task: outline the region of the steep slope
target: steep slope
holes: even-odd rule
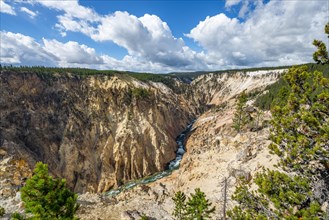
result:
[[[169,161],[175,157],[176,144],[175,139],[193,117],[194,111],[181,95],[175,94],[172,90],[160,83],[150,83],[141,82],[126,75],[100,76],[91,76],[83,77],[70,74],[60,74],[46,75],[30,73],[15,73],[8,71],[2,71],[0,75],[0,148],[6,152],[7,157],[14,156],[26,160],[31,168],[37,160],[48,164],[53,175],[66,178],[71,188],[78,192],[103,192],[130,180],[142,177],[164,169]]]
[[[79,200],[83,207],[79,212],[80,219],[139,219],[142,214],[159,219],[172,219],[173,202],[171,198],[179,189],[188,194],[199,186],[216,207],[216,218],[222,216],[224,179],[227,178],[228,186],[227,195],[229,199],[241,176],[252,178],[255,172],[265,167],[273,167],[277,159],[267,152],[269,128],[264,125],[261,131],[255,132],[246,129],[239,135],[232,128],[232,122],[235,106],[235,97],[243,91],[261,93],[265,87],[278,79],[283,70],[272,70],[270,71],[244,72],[217,74],[208,74],[200,76],[187,87],[184,96],[176,94],[162,84],[152,83],[143,83],[126,76],[114,76],[110,77],[96,76],[82,79],[68,76],[58,78],[49,86],[44,88],[41,93],[46,95],[51,87],[68,95],[65,100],[70,100],[75,105],[69,105],[70,119],[65,124],[59,151],[67,150],[58,154],[60,161],[66,161],[65,167],[77,169],[76,173],[84,177],[72,181],[76,191],[103,191],[120,184],[119,180],[134,179],[161,170],[156,165],[162,163],[162,169],[170,159],[174,158],[175,138],[200,109],[207,110],[196,120],[185,144],[187,151],[184,156],[180,168],[169,176],[150,184],[138,186],[113,197],[89,193],[80,195]],[[7,127],[1,125],[6,133],[5,144],[12,140],[8,135],[13,135],[15,126],[7,122]],[[42,104],[39,117],[54,108]],[[72,175],[76,170],[61,172],[54,169],[57,175]],[[92,125],[90,130],[83,121],[87,119],[92,116]],[[43,81],[34,76],[33,80],[37,81],[38,87]],[[263,120],[268,120],[271,116],[266,113]],[[84,158],[80,159],[75,154],[83,154]],[[104,115],[113,119],[108,122]],[[149,145],[154,141],[157,148]],[[81,113],[76,117],[77,108]],[[104,101],[104,97],[109,97],[108,101]],[[11,143],[21,150],[16,143]],[[93,128],[98,124],[100,129]],[[100,177],[97,181],[91,178]],[[25,82],[31,82],[30,77]],[[230,199],[228,205],[233,205]],[[74,135],[77,131],[81,135]],[[85,147],[80,147],[80,142]],[[26,90],[32,90],[31,86]],[[89,169],[96,173],[90,173]],[[95,148],[86,147],[91,145]]]
[[[191,84],[194,94],[192,97],[199,105],[217,105],[229,100],[233,98],[238,94],[245,90],[246,92],[255,91],[259,91],[263,90],[266,86],[276,82],[285,70],[286,69],[280,69],[278,70],[265,70],[251,71],[233,72],[217,74],[213,73],[202,75],[196,78]]]
[[[277,162],[277,157],[269,154],[267,146],[271,142],[268,141],[269,129],[264,122],[261,130],[255,132],[245,129],[239,135],[232,127],[232,121],[235,109],[235,97],[245,89],[249,92],[257,91],[261,92],[268,85],[276,81],[282,72],[273,70],[261,73],[257,72],[226,74],[210,74],[201,76],[191,83],[195,90],[194,97],[195,102],[208,104],[211,108],[200,116],[195,122],[186,144],[187,151],[183,158],[180,168],[171,175],[156,182],[143,186],[139,186],[131,190],[124,192],[113,198],[101,197],[93,195],[83,195],[79,198],[87,204],[79,215],[83,219],[139,219],[143,213],[156,219],[172,219],[172,213],[174,206],[172,199],[174,193],[180,190],[187,194],[193,193],[195,188],[200,187],[216,208],[215,219],[219,219],[223,214],[224,181],[227,177],[227,206],[231,208],[234,203],[230,198],[241,177],[253,178],[254,173],[265,167],[270,168]],[[270,120],[270,114],[265,113],[263,120]]]

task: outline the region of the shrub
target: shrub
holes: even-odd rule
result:
[[[133,90],[132,88],[132,93],[133,97],[144,99],[149,97],[150,93],[147,89],[141,88],[134,88]]]
[[[0,206],[0,217],[4,216],[5,212],[5,209],[4,208]]]
[[[25,220],[25,219],[22,215],[17,212],[16,212],[12,214],[11,217],[12,220]]]

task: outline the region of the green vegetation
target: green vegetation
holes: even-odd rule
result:
[[[198,188],[195,189],[195,194],[192,193],[189,198],[187,202],[185,202],[186,198],[185,194],[180,191],[177,192],[173,198],[173,200],[175,204],[175,208],[173,214],[176,219],[181,220],[196,220],[194,219],[199,220],[210,219],[215,210],[215,207],[211,207],[212,203],[207,200],[205,194]]]
[[[178,191],[173,198],[172,198],[175,204],[175,208],[172,214],[175,217],[180,220],[183,219],[184,219],[186,207],[186,197],[184,193],[180,191]]]
[[[23,203],[24,201],[25,212],[34,215],[30,219],[77,219],[74,215],[77,210],[79,206],[76,204],[77,200],[77,195],[72,192],[66,187],[66,183],[65,179],[55,179],[48,174],[48,165],[38,162],[33,172],[33,176],[27,180],[26,184],[21,190],[21,196]]]
[[[3,217],[5,213],[5,209],[4,208],[0,206],[0,217]]]
[[[287,81],[282,78],[281,77],[278,81],[271,85],[267,86],[265,90],[268,90],[268,92],[264,94],[257,97],[255,102],[255,106],[259,107],[261,109],[266,110],[270,110],[272,106],[278,105],[282,106],[282,105],[286,104],[288,97],[289,89],[290,89],[287,83]],[[324,77],[329,78],[329,64],[322,65],[320,64],[308,64],[302,66],[307,66],[309,72],[312,72],[317,71],[322,72]],[[300,67],[302,65],[300,65],[296,67]]]
[[[5,70],[6,70],[19,73],[34,73],[38,75],[40,77],[48,78],[50,77],[54,77],[54,74],[67,74],[69,73],[78,76],[100,75],[107,75],[122,74],[127,72],[123,72],[111,70],[99,70],[83,68],[66,68],[54,67],[34,66],[1,66],[0,71]]]
[[[147,82],[148,81],[156,82],[160,82],[168,86],[169,88],[174,89],[175,87],[175,83],[174,79],[170,76],[166,74],[160,74],[142,73],[129,73],[130,76],[141,81]]]
[[[131,91],[132,96],[138,99],[145,99],[149,97],[150,96],[150,92],[146,89],[142,88],[133,88]]]
[[[123,75],[127,75],[141,81],[146,82],[152,81],[153,82],[160,82],[166,85],[170,88],[177,92],[179,89],[175,85],[174,77],[167,74],[161,74],[141,73],[129,72],[125,71],[105,70],[99,70],[83,68],[63,68],[55,67],[33,66],[0,66],[0,71],[5,71],[5,70],[14,72],[19,73],[33,73],[38,75],[42,79],[46,80],[55,79],[58,77],[66,77],[70,74],[75,77],[82,77],[82,78],[90,76],[104,76]]]
[[[242,92],[239,96],[237,102],[238,102],[236,108],[234,115],[233,122],[233,128],[238,132],[247,124],[248,120],[248,115],[245,109],[246,108],[247,96],[245,92]]]
[[[142,215],[140,220],[149,220],[149,217],[144,214]]]
[[[317,47],[317,51],[315,51],[313,55],[313,59],[319,64],[329,64],[329,60],[327,47],[326,47],[325,43],[319,40],[314,40],[313,43],[313,45]],[[324,30],[328,37],[329,39],[329,21],[326,25]]]
[[[270,146],[271,152],[280,156],[281,160],[279,164],[283,169],[295,175],[267,170],[256,175],[255,182],[258,187],[258,191],[249,191],[247,183],[245,183],[239,186],[233,196],[233,197],[240,205],[233,208],[228,214],[232,219],[266,219],[270,218],[279,219],[320,219],[325,217],[325,213],[321,212],[319,199],[312,192],[317,182],[321,181],[329,172],[329,111],[329,79],[324,77],[320,71],[308,72],[308,66],[292,67],[284,77],[288,86],[287,90],[287,100],[284,104],[278,101],[273,102],[278,104],[272,108],[272,112],[273,118],[271,122],[273,127],[271,137],[273,142]]]
[[[254,182],[259,188],[255,191],[250,191],[247,183],[241,184],[236,190],[232,198],[240,204],[234,207],[228,214],[231,219],[287,219],[291,220],[308,219],[327,219],[329,216],[321,210],[321,205],[327,199],[323,199],[328,189],[329,163],[329,79],[324,77],[323,73],[315,69],[320,66],[293,66],[284,76],[284,82],[286,86],[277,91],[279,95],[272,103],[271,110],[273,118],[271,122],[272,126],[271,135],[271,139],[273,143],[269,146],[271,153],[277,154],[280,158],[279,165],[285,172],[266,170],[257,174]],[[322,52],[316,54],[313,60],[323,62],[325,57]],[[328,71],[328,64],[323,64],[324,70]],[[326,26],[326,32],[329,27],[329,22]]]
[[[270,110],[270,108],[276,105],[281,105],[285,104],[288,98],[287,93],[289,88],[286,81],[282,78],[275,83],[267,87],[268,93],[260,96],[256,99],[255,105],[260,108],[264,110]],[[328,52],[325,44],[318,40],[314,40],[313,45],[317,46],[317,51],[313,55],[313,59],[318,63],[316,64],[312,63],[306,64],[309,72],[317,71],[322,72],[324,77],[329,78],[329,65]],[[327,23],[325,27],[325,33],[329,35],[329,23]],[[280,103],[275,103],[273,102],[276,97],[278,102],[278,99]],[[282,87],[286,89],[286,91],[281,91]],[[297,67],[304,66],[306,65],[300,65]]]
[[[12,220],[25,220],[25,219],[22,215],[17,212],[16,212],[12,214],[11,217]],[[38,218],[33,218],[36,219]]]
[[[271,219],[319,219],[323,214],[318,203],[315,201],[310,201],[309,199],[312,192],[307,179],[297,176],[291,177],[286,174],[276,171],[267,170],[267,171],[256,175],[255,182],[259,188],[257,191],[249,191],[246,183],[241,184],[236,190],[232,198],[238,202],[240,206],[236,206],[227,213],[229,217],[235,220]]]
[[[272,112],[273,118],[272,122],[273,128],[273,133],[271,139],[275,143],[269,146],[272,151],[280,156],[285,155],[282,159],[283,166],[291,168],[295,171],[303,172],[305,176],[307,170],[311,170],[311,165],[316,166],[329,161],[329,146],[325,144],[329,142],[329,126],[328,122],[329,118],[329,79],[323,77],[322,73],[317,71],[313,72],[307,72],[307,66],[291,68],[285,76],[291,91],[286,105],[282,107],[278,106],[273,107]]]

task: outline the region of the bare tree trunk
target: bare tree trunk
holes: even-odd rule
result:
[[[227,197],[227,179],[225,176],[224,185],[224,198],[223,213],[223,219],[226,220],[226,211]]]

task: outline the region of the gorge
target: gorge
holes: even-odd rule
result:
[[[128,74],[118,73],[89,75],[85,76],[72,73],[53,73],[49,75],[27,72],[2,71],[0,77],[1,95],[0,110],[0,145],[2,156],[0,181],[7,184],[1,184],[1,204],[8,210],[15,210],[20,201],[14,198],[18,189],[30,174],[35,162],[40,160],[49,164],[51,174],[57,177],[66,178],[70,187],[80,194],[79,200],[83,208],[78,215],[82,219],[119,219],[139,219],[142,214],[138,210],[158,219],[171,219],[172,202],[171,197],[176,190],[191,192],[199,186],[216,206],[216,216],[221,216],[222,202],[217,199],[221,194],[223,179],[228,178],[230,186],[227,194],[232,195],[236,181],[242,176],[249,176],[264,167],[272,168],[278,159],[267,151],[269,129],[264,125],[260,131],[254,132],[247,129],[241,135],[231,128],[236,96],[242,92],[261,94],[265,92],[265,88],[278,80],[286,69],[275,69],[202,74],[194,78],[190,84],[182,82],[178,76],[171,76],[173,84],[137,79]],[[196,118],[195,122],[185,132],[186,126]],[[268,120],[270,116],[265,111],[264,120]],[[180,168],[175,170],[180,161]],[[182,159],[183,149],[186,153]]]

